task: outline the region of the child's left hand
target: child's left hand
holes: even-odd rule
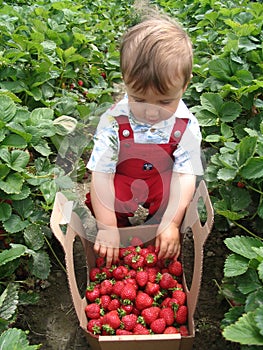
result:
[[[180,254],[181,245],[180,244],[180,234],[178,226],[172,221],[173,222],[169,223],[166,227],[162,226],[162,230],[157,232],[155,246],[158,252],[158,258],[161,259],[172,258],[176,260]]]

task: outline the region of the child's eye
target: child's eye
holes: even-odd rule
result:
[[[160,104],[164,105],[168,105],[171,104],[171,101],[160,101]]]

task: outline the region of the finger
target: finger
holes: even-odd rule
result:
[[[110,247],[107,251],[106,263],[106,267],[108,268],[111,267],[113,260],[113,251]]]

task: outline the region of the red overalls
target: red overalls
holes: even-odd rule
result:
[[[174,162],[173,153],[177,147],[188,123],[188,119],[177,118],[170,137],[169,143],[165,144],[161,144],[147,143],[149,144],[134,143],[133,131],[131,127],[127,116],[117,116],[116,120],[119,126],[119,133],[120,145],[119,158],[114,179],[115,195],[115,210],[117,219],[118,227],[125,227],[130,225],[128,217],[133,216],[139,204],[148,209],[149,213],[147,223],[159,223],[167,206],[169,198],[171,177]],[[85,202],[94,216],[90,199],[90,194],[87,193]]]

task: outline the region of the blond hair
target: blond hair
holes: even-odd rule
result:
[[[193,57],[191,41],[185,31],[177,23],[166,17],[158,18],[147,18],[140,23],[130,28],[123,37],[120,50],[120,60],[121,70],[125,84],[130,85],[135,91],[144,92],[150,87],[164,95],[172,86],[178,86],[178,82],[182,82],[184,88],[191,78]]]

